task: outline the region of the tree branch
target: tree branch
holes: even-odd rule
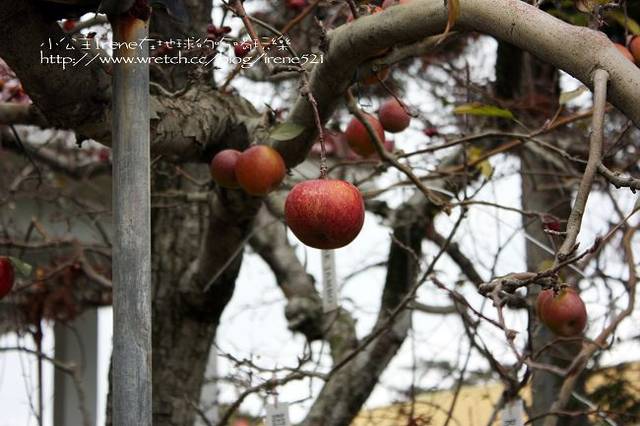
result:
[[[609,75],[605,70],[597,69],[594,74],[594,108],[588,161],[576,196],[576,200],[569,217],[566,228],[566,237],[558,251],[556,261],[556,265],[566,259],[574,250],[578,234],[580,230],[582,219],[593,181],[598,170],[598,166],[601,162],[604,126],[604,119],[607,95],[607,84]]]

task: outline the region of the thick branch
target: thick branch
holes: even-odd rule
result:
[[[638,125],[640,125],[640,105],[636,100],[640,94],[640,74],[634,64],[624,58],[603,34],[586,28],[573,26],[519,0],[460,0],[461,13],[456,25],[456,29],[474,30],[488,34],[517,46],[534,54],[541,59],[569,73],[589,87],[593,87],[592,74],[595,69],[605,69],[610,75],[610,101]],[[416,0],[411,3],[356,20],[333,31],[328,34],[328,48],[323,61],[312,72],[310,87],[319,106],[320,117],[324,121],[330,117],[339,99],[351,83],[357,67],[382,49],[412,43],[443,32],[447,19],[447,9],[441,0]],[[308,130],[293,141],[278,143],[278,148],[284,155],[288,165],[295,165],[302,161],[314,140],[315,129],[311,107],[304,97],[299,97],[288,120],[305,126]]]

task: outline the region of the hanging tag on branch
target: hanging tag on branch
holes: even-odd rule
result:
[[[326,313],[338,309],[338,297],[339,299],[336,273],[335,254],[335,250],[321,250],[322,260],[323,290],[322,292],[323,298],[323,311]]]
[[[289,405],[286,403],[276,403],[274,404],[268,404],[266,407],[266,426],[289,426],[291,425],[289,417]]]
[[[524,426],[523,413],[524,412],[523,405],[523,401],[520,399],[516,399],[505,404],[505,407],[503,408],[501,417],[502,419],[502,426]]]

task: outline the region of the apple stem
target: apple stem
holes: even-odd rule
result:
[[[317,127],[318,135],[321,147],[320,160],[320,179],[327,179],[328,170],[326,156],[326,151],[323,127],[319,112],[317,103],[310,89],[308,75],[304,72],[303,77],[304,84],[302,90],[303,93],[307,98],[312,107],[314,114],[315,123]]]
[[[326,179],[328,170],[326,158],[326,152],[324,136],[324,132],[321,127],[319,130],[319,138],[321,147],[320,158],[320,179]]]

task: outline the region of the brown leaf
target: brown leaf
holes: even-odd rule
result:
[[[444,32],[436,44],[442,43],[447,36],[451,29],[454,25],[460,15],[460,5],[459,0],[445,0],[448,8],[448,18],[446,26]]]

